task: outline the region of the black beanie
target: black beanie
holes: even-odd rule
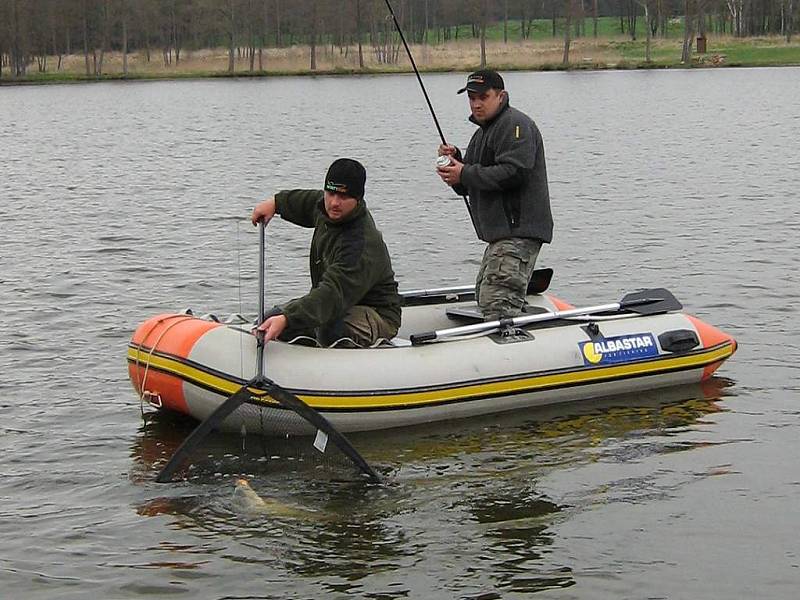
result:
[[[324,189],[328,191],[340,193],[361,200],[363,199],[365,186],[366,172],[362,164],[355,160],[346,158],[341,158],[334,161],[330,166],[327,172],[325,179]]]

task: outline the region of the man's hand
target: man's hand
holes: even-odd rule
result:
[[[440,144],[438,148],[438,155],[440,156],[444,155],[453,157],[457,155],[458,150],[455,146],[447,144]]]
[[[254,226],[263,221],[265,225],[274,217],[276,210],[276,206],[274,197],[272,197],[257,204],[253,210],[251,220]]]
[[[285,315],[279,314],[268,318],[256,328],[256,335],[262,335],[265,343],[270,341],[278,337],[283,332],[287,325],[288,321]]]
[[[462,162],[460,162],[450,155],[451,161],[450,165],[442,167],[437,167],[437,173],[440,177],[447,185],[452,186],[460,184],[461,180],[461,175],[464,165]]]

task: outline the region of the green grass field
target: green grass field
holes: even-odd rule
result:
[[[715,56],[721,57],[721,65],[736,66],[800,65],[800,44],[786,45],[782,38],[750,38],[740,39],[728,37],[716,38],[710,36],[707,47],[707,52],[703,55],[694,54],[693,62],[703,64]],[[676,66],[681,59],[682,39],[667,41],[655,39],[651,51],[651,59],[658,66]],[[627,41],[611,41],[607,42],[620,52],[625,62],[632,63],[640,63],[644,61],[645,53],[645,40]],[[696,47],[692,49],[696,52]]]
[[[738,38],[708,34],[709,41],[705,55],[697,55],[695,46],[693,64],[707,64],[714,55],[721,57],[720,65],[737,66],[800,65],[800,36],[791,44],[786,44],[784,39],[779,37],[763,38]],[[632,67],[645,66],[646,33],[643,16],[638,20],[636,29],[637,39],[631,40],[629,32],[622,33],[619,17],[599,17],[598,22],[598,46],[618,52],[621,56],[623,66]],[[651,43],[651,56],[652,66],[661,67],[679,66],[682,52],[683,28],[682,17],[670,20],[666,37],[653,36]],[[551,19],[536,19],[531,25],[530,39],[536,41],[562,39],[564,34],[564,20],[557,20],[555,37]],[[498,22],[487,27],[487,41],[502,42],[504,37],[504,23]],[[521,25],[520,20],[508,21],[508,44],[519,41]],[[593,22],[591,18],[585,18],[583,40],[593,40]],[[471,39],[472,29],[462,25],[459,34],[459,40]]]
[[[623,33],[620,27],[620,21],[618,17],[598,17],[598,38],[610,38],[620,36],[629,36],[627,30]],[[537,19],[532,22],[530,40],[545,40],[553,37],[552,21],[548,19]],[[486,34],[488,40],[502,41],[504,33],[504,24],[501,22],[488,25]],[[681,38],[683,34],[683,25],[681,19],[676,19],[668,24],[667,38]],[[521,22],[518,20],[508,22],[508,42],[516,41],[520,39]],[[585,38],[593,37],[594,27],[592,18],[586,18],[583,25]],[[638,19],[636,28],[637,38],[645,39],[646,33],[644,27],[644,17]],[[564,34],[564,20],[558,19],[556,23],[556,37],[562,38]],[[459,38],[471,35],[471,28],[461,26]],[[430,33],[435,36],[435,31]]]
[[[725,55],[727,64],[756,65],[791,64],[800,65],[800,45],[777,45],[770,42],[773,40],[756,39],[749,42],[741,42],[723,43],[710,47],[708,51]]]

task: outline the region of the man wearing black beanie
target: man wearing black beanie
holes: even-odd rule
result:
[[[340,157],[329,166],[324,183],[324,190],[285,190],[258,204],[252,212],[252,224],[268,223],[275,214],[300,226],[314,228],[310,252],[312,288],[307,294],[274,309],[258,329],[267,341],[277,338],[289,341],[299,336],[314,337],[325,346],[344,338],[361,347],[370,346],[382,338],[388,340],[396,335],[401,321],[400,297],[387,248],[364,201],[366,174],[364,167],[357,161]]]

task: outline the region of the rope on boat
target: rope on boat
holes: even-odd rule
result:
[[[142,338],[136,349],[136,353],[135,370],[137,378],[137,387],[139,391],[140,407],[140,412],[144,421],[145,415],[143,407],[146,395],[156,396],[160,399],[160,395],[147,392],[145,388],[151,360],[154,353],[158,345],[168,331],[176,325],[187,320],[194,318],[191,314],[180,314],[176,315],[170,315],[155,321],[150,329]],[[179,319],[168,325],[160,335],[147,354],[147,361],[145,365],[143,377],[139,377],[141,363],[140,356],[143,352],[144,342],[156,327],[161,324],[171,319]],[[149,399],[147,404],[154,405]]]
[[[309,336],[302,335],[298,335],[287,342],[289,344],[293,344],[297,343],[301,341],[308,341],[312,343],[306,345],[312,345],[316,347],[322,347],[317,339]]]

